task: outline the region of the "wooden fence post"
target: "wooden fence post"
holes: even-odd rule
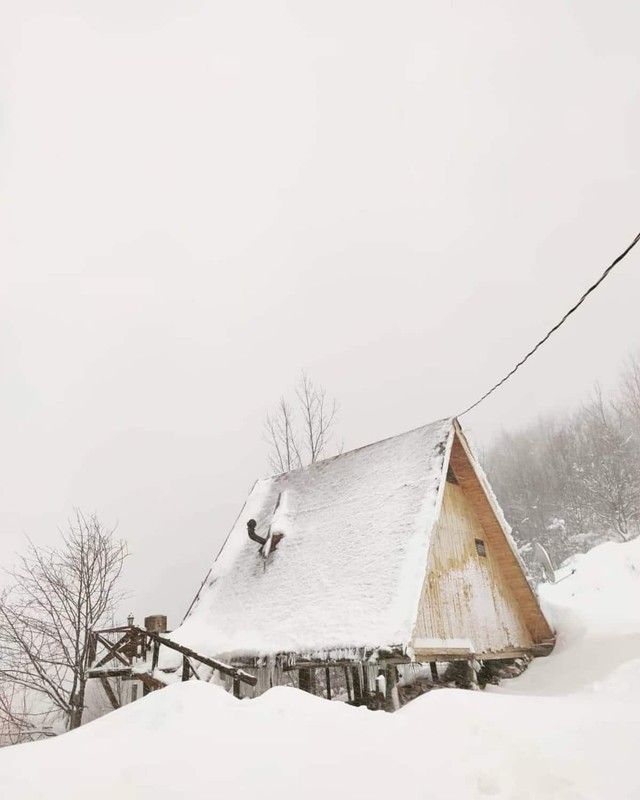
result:
[[[352,666],[353,690],[353,700],[356,705],[361,705],[363,700],[362,691],[362,684],[360,676],[360,669],[359,665]]]

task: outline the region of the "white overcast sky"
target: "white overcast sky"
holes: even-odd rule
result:
[[[126,576],[136,614],[167,612],[176,625],[256,478],[267,471],[261,424],[266,411],[304,368],[340,400],[340,431],[348,449],[459,411],[487,389],[554,322],[640,228],[640,5],[627,2],[307,2],[162,2],[36,2],[1,0],[0,10],[0,563],[8,564],[28,533],[38,543],[52,542],[74,506],[96,511],[128,540],[132,553]],[[629,351],[640,345],[640,251],[634,251],[582,310],[517,377],[464,420],[477,442],[579,402],[597,379],[609,386]]]

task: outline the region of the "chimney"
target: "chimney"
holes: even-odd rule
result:
[[[256,527],[256,520],[250,519],[247,523],[247,532],[250,539],[255,542],[261,545],[265,544],[267,540],[257,535],[255,531]]]

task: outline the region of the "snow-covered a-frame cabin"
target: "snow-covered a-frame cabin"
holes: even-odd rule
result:
[[[502,513],[456,419],[445,419],[294,471],[257,481],[183,624],[171,637],[183,644],[254,672],[258,676],[257,693],[277,684],[293,685],[331,697],[339,692],[354,702],[368,702],[375,695],[386,694],[387,706],[397,706],[396,680],[408,674],[406,665],[423,663],[436,681],[448,662],[470,665],[473,672],[491,661],[549,654],[555,637],[529,584]]]

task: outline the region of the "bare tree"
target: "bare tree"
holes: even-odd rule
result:
[[[44,710],[40,709],[26,690],[12,681],[1,680],[0,685],[0,747],[44,738],[55,735],[54,719],[55,715],[50,707]]]
[[[309,377],[303,371],[296,390],[302,417],[303,430],[302,434],[303,446],[306,450],[308,463],[313,463],[325,453],[331,429],[337,413],[337,404],[335,400],[328,401],[325,389],[313,383]]]
[[[269,462],[272,469],[277,472],[286,472],[300,467],[302,463],[293,412],[290,405],[283,396],[274,412],[266,415],[265,428],[269,445]]]
[[[118,599],[117,584],[127,552],[123,542],[115,538],[113,529],[106,529],[95,515],[86,516],[77,510],[57,548],[39,548],[29,540],[27,552],[9,573],[11,584],[5,591],[0,603],[0,649],[2,653],[0,679],[21,689],[29,696],[40,698],[40,708],[55,709],[64,719],[69,730],[81,724],[86,689],[86,672],[92,657],[90,631],[111,614]],[[28,719],[17,712],[25,725],[30,724]]]
[[[303,372],[297,382],[295,388],[295,400],[293,405],[282,396],[275,410],[267,415],[265,422],[266,439],[269,447],[268,456],[270,467],[277,472],[285,472],[314,462],[327,455],[336,418],[337,410],[337,402],[328,398],[325,389],[312,381],[307,374]]]
[[[625,369],[622,376],[622,403],[627,413],[635,425],[638,431],[640,431],[640,354],[635,353],[629,358]]]
[[[577,417],[576,436],[582,458],[573,466],[578,479],[575,483],[576,493],[581,500],[583,506],[594,518],[613,531],[623,540],[628,540],[640,517],[640,484],[638,477],[640,466],[637,443],[628,429],[623,411],[614,404],[605,404],[600,388],[596,387],[594,398]]]

